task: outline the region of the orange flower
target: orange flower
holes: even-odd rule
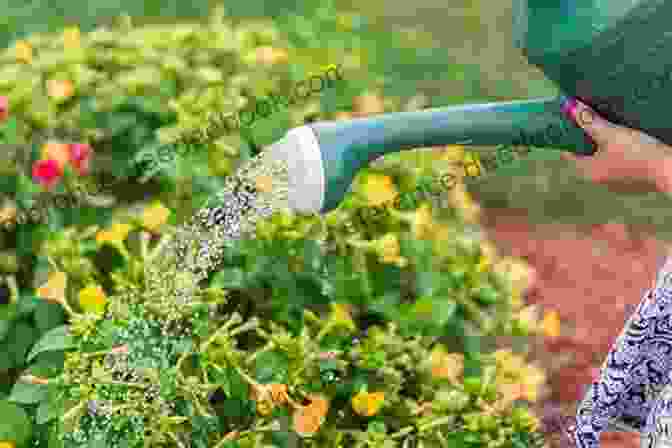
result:
[[[20,380],[23,382],[36,385],[44,385],[49,384],[49,380],[44,378],[35,376],[33,375],[28,374],[20,377]]]
[[[119,223],[114,223],[109,230],[101,230],[96,235],[96,242],[101,245],[108,244],[118,249],[123,253],[125,250],[123,243],[132,229],[131,225]]]
[[[32,62],[33,56],[33,47],[27,41],[23,40],[19,40],[15,45],[14,50],[17,61],[21,62],[28,63]]]
[[[48,278],[47,282],[37,289],[36,294],[39,297],[45,300],[57,303],[65,303],[65,295],[67,284],[67,276],[63,271],[58,271],[51,274]]]
[[[66,100],[73,96],[74,92],[74,86],[72,82],[68,80],[47,80],[47,90],[48,96],[54,99],[59,102]]]
[[[383,406],[385,397],[384,392],[378,392],[370,393],[362,390],[352,398],[351,403],[353,409],[358,415],[370,417],[378,413]]]
[[[545,313],[543,320],[541,325],[545,336],[552,338],[559,337],[561,328],[559,315],[557,311],[553,310]]]
[[[273,383],[268,386],[269,387],[271,396],[274,403],[279,404],[284,404],[288,402],[288,390],[287,385],[279,383]]]
[[[431,366],[431,373],[432,377],[437,378],[449,379],[453,383],[457,384],[461,375],[463,374],[464,362],[464,356],[459,353],[448,353],[443,346],[439,345],[431,352],[430,358]]]
[[[70,160],[70,146],[65,143],[60,143],[51,141],[44,144],[42,148],[41,157],[43,159],[50,159],[56,161],[60,170],[63,170],[65,166]]]
[[[298,407],[294,412],[293,417],[293,427],[295,432],[302,437],[309,437],[315,434],[323,423],[329,408],[329,403],[327,399],[318,395],[308,395],[311,401],[310,405]]]

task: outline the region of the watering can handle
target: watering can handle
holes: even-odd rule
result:
[[[508,144],[551,148],[586,155],[593,155],[596,148],[582,129],[562,115],[561,107],[568,97],[558,97],[519,101],[452,106],[413,112],[391,113],[358,119],[333,122],[319,122],[308,125],[315,137],[316,145],[319,149],[325,184],[325,208],[335,207],[347,191],[357,172],[371,161],[385,154],[407,149],[455,144],[485,146]]]

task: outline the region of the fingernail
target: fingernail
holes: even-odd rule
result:
[[[577,104],[578,104],[576,98],[572,97],[568,97],[561,106],[561,109],[566,118],[575,123],[575,116]]]

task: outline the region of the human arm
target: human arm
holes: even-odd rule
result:
[[[672,328],[669,321],[672,316],[672,257],[668,257],[665,263],[659,271],[654,286],[647,290],[640,304],[628,320],[609,353],[602,367],[599,380],[593,383],[577,410],[577,423],[572,435],[578,448],[599,447],[599,435],[604,430],[632,431],[641,432],[645,429],[646,420],[659,391],[669,382],[667,374],[672,368]]]

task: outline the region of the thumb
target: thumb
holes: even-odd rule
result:
[[[613,138],[614,133],[619,127],[599,115],[589,106],[571,97],[568,101],[563,104],[563,111],[568,118],[582,128],[586,133],[598,146],[605,145]]]

